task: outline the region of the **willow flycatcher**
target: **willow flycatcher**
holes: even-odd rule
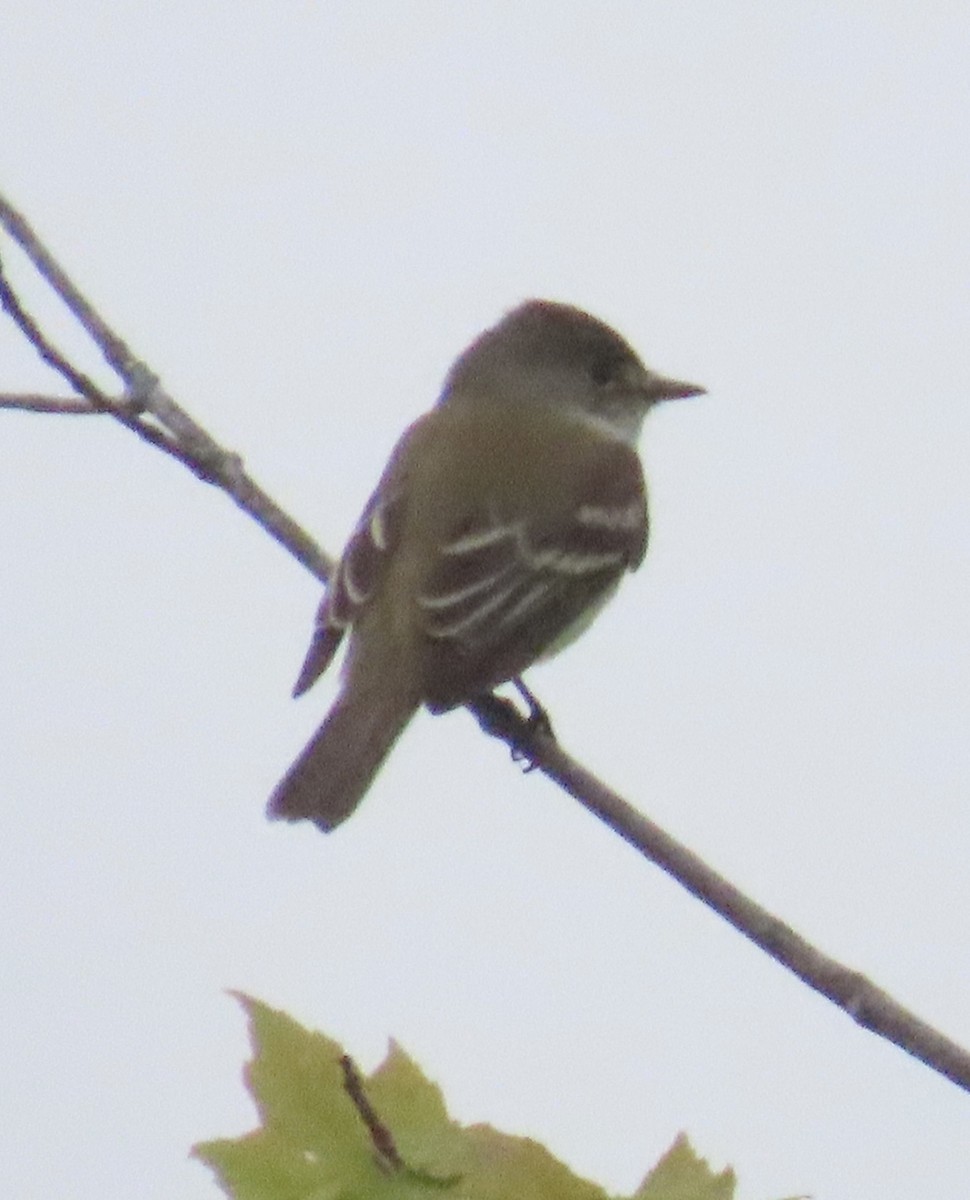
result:
[[[700,386],[664,377],[647,368],[620,334],[580,309],[535,299],[520,306],[471,344],[453,365],[436,406],[405,431],[356,526],[319,610],[312,642],[293,694],[302,695],[327,668],[345,634],[350,634],[342,688],[323,724],[276,789],[267,809],[272,817],[313,820],[324,831],[335,827],[354,811],[395,741],[422,703],[436,714],[475,700],[566,646],[584,629],[614,592],[625,572],[639,567],[647,547],[648,519],[645,484],[636,444],[646,412],[658,401],[701,394]]]

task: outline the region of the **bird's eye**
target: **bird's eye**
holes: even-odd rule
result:
[[[615,360],[604,357],[593,361],[590,366],[589,373],[592,382],[598,386],[604,386],[610,383],[616,377],[617,364]]]

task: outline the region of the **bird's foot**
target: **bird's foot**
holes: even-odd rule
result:
[[[493,693],[487,693],[477,697],[469,706],[484,731],[490,735],[500,738],[509,745],[513,761],[524,763],[526,772],[533,770],[538,765],[534,756],[535,738],[554,738],[551,720],[543,706],[520,679],[514,679],[513,683],[528,706],[528,713],[524,715],[512,701]]]

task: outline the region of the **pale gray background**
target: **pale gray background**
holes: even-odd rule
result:
[[[970,11],[965,4],[835,3],[82,3],[5,4],[0,41],[0,179],[86,289],[176,394],[328,548],[337,550],[398,432],[433,399],[450,360],[477,331],[531,294],[578,302],[617,325],[655,366],[708,384],[710,397],[659,412],[645,433],[655,524],[649,562],[584,642],[532,677],[568,747],[758,899],[958,1039],[970,1041],[969,794],[970,444]],[[539,777],[524,778],[464,714],[416,721],[356,819],[335,837],[264,823],[264,798],[329,703],[332,680],[296,706],[287,699],[320,593],[316,583],[218,493],[106,421],[0,415],[0,954],[0,1155],[5,1196],[205,1198],[217,1189],[185,1152],[194,1139],[243,1132],[254,1120],[238,1076],[246,1048],[242,1019],[222,988],[244,988],[339,1038],[370,1067],[394,1034],[444,1087],[455,1116],[542,1138],[579,1171],[627,1192],[682,1128],[714,1165],[735,1164],[744,1200],[807,1192],[827,1199],[967,1195],[969,1098],[810,993]],[[10,329],[0,330],[3,387],[52,387]]]

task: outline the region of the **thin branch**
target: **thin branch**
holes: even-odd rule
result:
[[[408,1165],[400,1153],[390,1129],[381,1119],[366,1093],[365,1083],[356,1064],[350,1055],[343,1054],[338,1061],[344,1077],[344,1088],[366,1128],[373,1146],[378,1165],[387,1172],[398,1172],[418,1183],[452,1191],[461,1180],[461,1175],[439,1176]]]
[[[0,223],[25,252],[40,274],[67,306],[92,339],[101,349],[109,365],[124,378],[124,364],[132,360],[132,355],[123,340],[111,330],[94,308],[70,279],[30,225],[25,216],[0,194]]]
[[[571,795],[645,857],[657,865],[787,969],[848,1013],[855,1022],[892,1042],[966,1090],[970,1090],[970,1053],[891,998],[864,976],[824,954],[769,911],[759,905],[573,759],[549,734],[520,714],[511,702],[491,695],[468,707],[486,732],[508,743],[516,756],[527,761]]]
[[[140,361],[129,358],[126,369],[130,393],[168,430],[183,453],[184,460],[204,481],[217,485],[232,498],[234,502],[322,582],[326,583],[335,568],[334,560],[246,473],[241,456],[219,445],[211,435],[174,401],[155,375]]]
[[[0,409],[17,410],[34,413],[65,415],[89,415],[106,416],[106,410],[102,408],[95,408],[88,400],[71,397],[60,397],[27,393],[21,394],[11,393],[9,394],[0,394]]]
[[[39,325],[22,304],[7,278],[3,265],[0,260],[0,306],[13,320],[44,362],[63,377],[73,389],[87,400],[92,407],[111,412],[111,402],[95,382],[69,362],[45,335]]]
[[[405,1164],[396,1146],[393,1136],[388,1128],[381,1120],[366,1094],[362,1077],[351,1055],[343,1054],[339,1061],[344,1078],[344,1088],[358,1112],[367,1130],[379,1160],[395,1170],[405,1169]]]
[[[786,968],[847,1012],[858,1024],[888,1039],[964,1089],[970,1091],[970,1054],[906,1009],[860,974],[824,955],[783,922],[749,898],[572,759],[544,729],[520,715],[511,702],[487,696],[468,706],[486,732],[505,741],[517,755],[533,764],[624,839]],[[39,271],[91,335],[126,386],[122,400],[111,399],[60,357],[22,308],[0,269],[3,304],[45,360],[52,363],[92,406],[110,414],[190,467],[199,477],[218,486],[317,577],[326,583],[334,563],[316,544],[245,472],[239,457],[224,449],[170,397],[150,370],[136,358],[67,277],[22,216],[0,196],[0,223],[20,244]],[[32,411],[63,411],[39,406]],[[157,425],[145,421],[146,412]],[[50,398],[51,405],[65,402]]]

